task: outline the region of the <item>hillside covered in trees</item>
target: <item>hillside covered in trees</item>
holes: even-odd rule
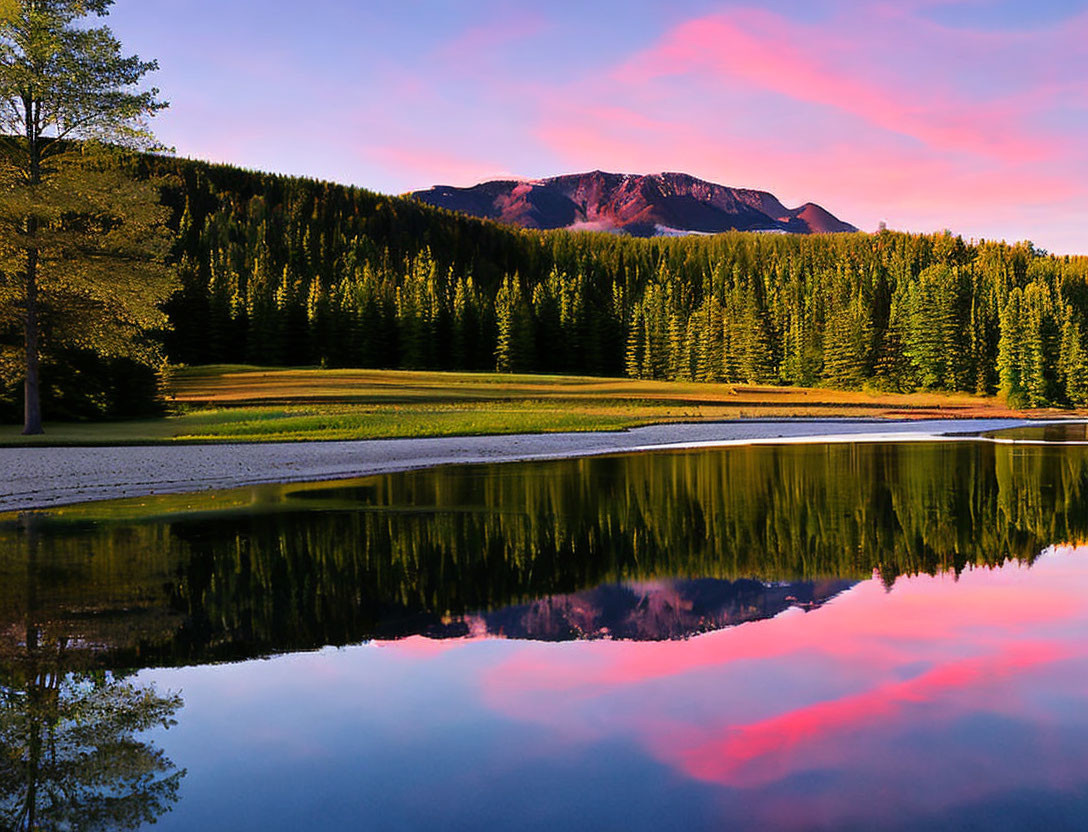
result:
[[[181,287],[167,305],[171,328],[162,334],[165,355],[171,362],[556,372],[709,381],[990,392],[1003,391],[1013,405],[1088,404],[1088,257],[1053,257],[1026,244],[967,243],[957,236],[894,233],[793,236],[732,232],[713,236],[643,239],[607,234],[517,229],[350,187],[177,160],[145,160],[155,172],[178,175],[163,197],[173,209],[178,233],[175,254]],[[130,381],[114,382],[114,389],[135,389]]]

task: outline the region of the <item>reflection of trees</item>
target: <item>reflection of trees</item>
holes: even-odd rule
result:
[[[53,608],[84,610],[83,630],[110,648],[107,666],[226,659],[421,632],[462,613],[496,609],[612,583],[674,578],[758,579],[766,582],[881,577],[998,565],[1012,557],[1029,562],[1049,544],[1088,537],[1088,455],[1083,448],[1020,448],[968,443],[733,448],[721,452],[661,453],[519,465],[460,467],[373,477],[352,486],[285,486],[279,499],[250,509],[211,510],[221,500],[192,498],[198,517],[118,518],[88,527],[62,517],[44,520],[48,551],[42,580]],[[24,605],[23,530],[0,525],[0,622],[20,617]]]
[[[152,688],[143,688],[108,675],[60,675],[42,673],[21,687],[0,685],[0,827],[15,830],[62,829],[91,830],[135,829],[154,820],[174,803],[183,773],[160,750],[135,738],[139,733],[160,725],[169,726],[182,701],[175,695],[161,696]]]
[[[129,830],[154,821],[175,802],[183,775],[159,748],[138,739],[142,731],[174,725],[173,716],[182,705],[180,695],[161,695],[151,686],[140,686],[112,672],[86,669],[91,651],[71,626],[55,621],[42,624],[37,611],[37,532],[27,530],[27,612],[21,645],[5,644],[5,660],[0,665],[0,828],[7,830]]]

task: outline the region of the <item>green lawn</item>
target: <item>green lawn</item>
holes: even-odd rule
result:
[[[222,365],[180,369],[173,373],[168,393],[172,414],[166,418],[126,422],[47,424],[44,437],[22,438],[18,426],[0,426],[0,445],[66,445],[186,442],[328,440],[622,429],[652,423],[763,417],[827,416],[882,418],[949,416],[1006,416],[1015,414],[994,397],[934,394],[885,394],[821,389],[640,381],[583,377],[357,370],[280,369]]]

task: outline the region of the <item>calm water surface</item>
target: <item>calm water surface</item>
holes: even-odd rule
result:
[[[1088,823],[1088,548],[1088,447],[1074,446],[958,443],[757,447],[530,464],[462,467],[368,478],[351,483],[280,487],[84,506],[0,521],[0,829],[135,829],[155,821],[161,830],[434,829],[1083,829]]]

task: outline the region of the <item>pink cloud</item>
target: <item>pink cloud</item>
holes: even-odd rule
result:
[[[1086,52],[1063,27],[1028,33],[959,32],[919,19],[917,7],[873,6],[820,23],[800,23],[766,11],[742,9],[688,21],[666,32],[656,43],[619,63],[609,72],[564,85],[536,87],[534,137],[558,157],[560,170],[601,168],[637,172],[680,170],[722,183],[770,190],[790,205],[813,200],[866,230],[882,220],[904,230],[931,231],[948,228],[973,238],[1035,239],[1060,251],[1084,249],[1084,238],[1071,225],[1088,198],[1088,152],[1058,114],[1086,106],[1084,84],[1071,57]]]
[[[781,660],[815,654],[848,666],[863,658],[867,672],[885,672],[912,660],[919,644],[927,644],[932,658],[939,658],[939,644],[990,623],[1003,636],[1083,614],[1084,602],[1073,593],[1055,592],[1052,584],[1041,586],[1038,580],[1022,584],[1011,580],[1015,566],[994,572],[979,570],[968,573],[970,592],[948,577],[912,579],[893,593],[895,615],[887,615],[889,601],[880,584],[871,580],[817,611],[806,615],[798,611],[679,643],[599,642],[584,644],[580,650],[544,655],[530,649],[514,655],[488,675],[484,687],[490,700],[504,709],[529,694],[528,713],[539,707],[549,712],[556,695],[592,696],[712,669],[719,670],[751,660]]]
[[[408,659],[415,659],[432,657],[460,650],[482,640],[480,637],[453,639],[436,639],[416,635],[393,641],[380,642],[373,642],[376,646],[391,654]]]
[[[493,161],[461,155],[425,146],[404,144],[400,145],[364,146],[358,150],[360,156],[375,163],[396,168],[401,175],[420,183],[419,187],[425,187],[429,184],[471,185],[486,179],[510,177],[512,174]]]
[[[448,42],[438,51],[437,56],[445,62],[466,62],[475,63],[488,53],[534,37],[549,28],[550,23],[543,15],[532,11],[523,11],[516,14],[499,18],[487,23],[470,27]]]
[[[561,73],[531,49],[532,40],[554,24],[534,13],[506,16],[469,28],[419,63],[400,65],[358,102],[359,135],[382,134],[381,146],[360,151],[378,181],[399,181],[418,188],[441,182],[466,185],[497,176],[541,176],[597,168],[626,172],[683,171],[725,184],[770,190],[791,206],[811,200],[867,230],[883,219],[893,228],[924,232],[948,228],[972,238],[1031,239],[1062,254],[1088,250],[1083,221],[1088,195],[1088,149],[1081,134],[1088,123],[1088,88],[1081,69],[1088,54],[1088,14],[1059,25],[1020,31],[986,31],[945,27],[927,18],[929,4],[921,1],[840,6],[834,16],[815,21],[744,7],[684,21],[662,31],[655,40],[605,62],[578,61],[551,41],[547,60],[562,61]]]
[[[1056,140],[1023,133],[1014,119],[1017,111],[998,102],[986,103],[953,95],[951,82],[943,89],[918,90],[911,79],[890,79],[878,84],[868,61],[858,60],[855,40],[828,28],[797,24],[771,12],[746,10],[689,21],[674,29],[654,47],[634,57],[613,74],[618,81],[639,87],[662,77],[695,76],[710,83],[737,83],[851,114],[879,128],[914,138],[939,151],[965,151],[1008,161],[1043,158],[1055,149]],[[828,56],[854,56],[854,60],[835,65]]]
[[[927,231],[957,225],[949,207],[961,218],[959,226],[980,227],[986,218],[1015,217],[1028,205],[1052,206],[1077,201],[1084,193],[1084,183],[1064,172],[1042,172],[1022,165],[995,174],[994,169],[915,150],[887,148],[860,151],[848,141],[813,150],[753,138],[714,134],[696,125],[654,122],[634,112],[621,121],[614,106],[606,118],[598,118],[590,107],[579,115],[553,120],[540,126],[537,135],[574,169],[605,167],[638,172],[682,170],[727,184],[772,190],[787,203],[813,200],[865,228],[875,228],[878,219],[888,220],[896,227]],[[575,114],[568,104],[565,116]]]

